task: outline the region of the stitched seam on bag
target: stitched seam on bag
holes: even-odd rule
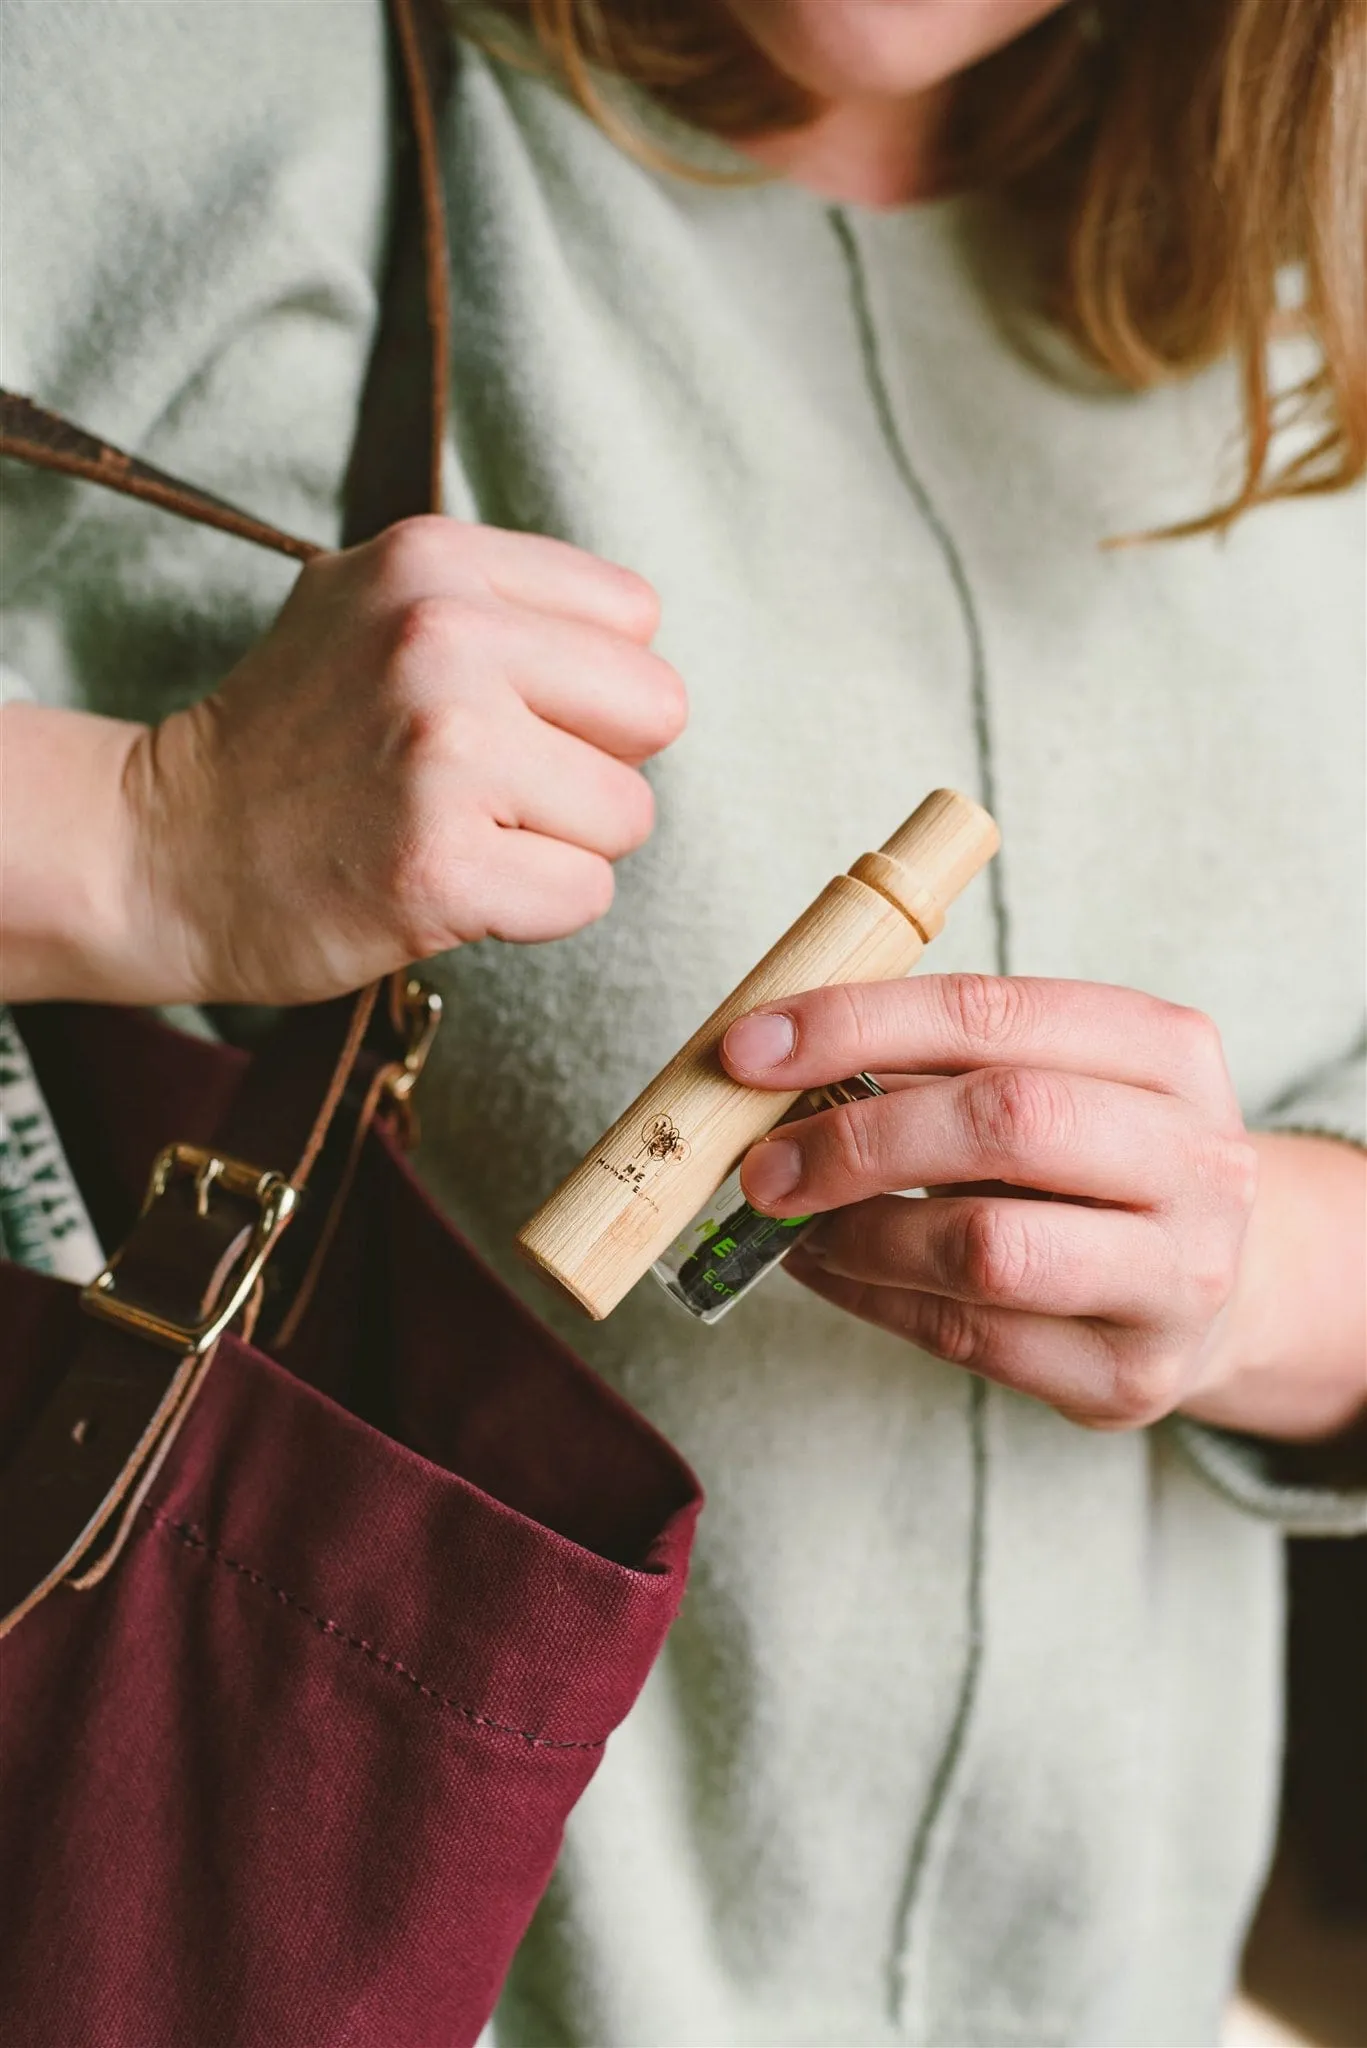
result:
[[[160,1513],[152,1513],[151,1520],[160,1529],[271,1594],[276,1600],[306,1616],[321,1632],[352,1647],[430,1701],[445,1708],[474,1725],[500,1734],[515,1735],[533,1747],[557,1750],[601,1750],[607,1737],[590,1740],[558,1740],[527,1731],[481,1714],[421,1680],[403,1662],[321,1614],[249,1566],[210,1543],[204,1531]]]

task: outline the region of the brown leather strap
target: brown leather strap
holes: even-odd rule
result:
[[[169,1448],[216,1348],[194,1356],[100,1321],[83,1329],[69,1370],[0,1482],[0,1635],[62,1578],[90,1583],[108,1569],[137,1500]],[[347,482],[346,543],[362,541],[402,516],[439,508],[448,346],[445,231],[436,125],[451,66],[450,33],[436,0],[387,0],[402,110],[392,182],[391,258]],[[406,974],[349,997],[295,1011],[256,1054],[217,1134],[214,1154],[280,1174],[308,1199],[284,1242],[295,1255],[287,1262],[311,1286],[386,1077],[399,1077],[409,1048]],[[211,1309],[250,1248],[261,1207],[210,1174],[171,1176],[121,1246],[110,1290],[124,1304],[189,1328]],[[307,562],[320,550],[175,477],[165,475],[16,394],[0,393],[0,454],[98,483]],[[289,1314],[295,1288],[277,1288],[276,1321]],[[249,1313],[263,1306],[259,1283]]]
[[[447,244],[437,124],[452,79],[453,47],[449,25],[439,7],[402,4],[389,11],[394,45],[394,84],[410,117],[394,122],[395,154],[391,178],[389,260],[383,295],[384,313],[371,358],[347,480],[343,546],[355,545],[403,518],[440,507],[449,356],[449,306]]]
[[[356,996],[290,1013],[253,1060],[216,1134],[216,1149],[225,1155],[282,1171],[304,1198],[266,1269],[259,1319],[260,1340],[270,1344],[291,1312],[320,1245],[335,1228],[335,1214],[349,1187],[361,1136],[385,1101],[376,1076],[393,1077],[399,1072],[403,1049],[395,1037],[383,985],[373,985]],[[125,1243],[120,1260],[120,1283],[125,1291],[143,1286],[141,1231],[152,1223],[150,1212]],[[149,1275],[154,1296],[159,1284],[154,1265]],[[319,1097],[319,1077],[326,1077],[325,1092]]]
[[[350,545],[371,537],[400,518],[440,507],[449,329],[445,225],[436,122],[453,70],[450,32],[438,7],[420,0],[387,0],[401,119],[396,123],[387,280],[347,478],[343,538]],[[315,1165],[368,1032],[380,1059],[398,1061],[406,1047],[402,1010],[408,975],[403,972],[356,995],[297,1010],[259,1051],[218,1135],[219,1147],[236,1157],[275,1167],[302,1188]],[[22,397],[0,390],[0,454],[73,475],[146,499],[187,520],[220,528],[303,561],[322,553],[318,546],[267,524],[183,480],[157,470]]]
[[[150,466],[21,395],[0,388],[0,455],[98,484],[115,491],[144,500],[178,516],[217,528],[305,563],[323,551],[318,546],[257,519],[225,501]]]
[[[0,1636],[4,1635],[55,1586],[78,1569],[125,1502],[139,1487],[147,1467],[165,1452],[213,1355],[180,1357],[112,1328],[83,1323],[66,1373],[33,1426],[0,1483]]]
[[[441,508],[449,355],[448,253],[437,126],[452,80],[454,44],[441,0],[388,0],[397,111],[391,179],[389,252],[380,319],[367,374],[346,484],[342,544],[358,545],[402,518]],[[240,1159],[280,1168],[300,1190],[314,1182],[268,1272],[259,1330],[265,1341],[298,1322],[299,1290],[316,1272],[358,1159],[360,1138],[385,1098],[375,1083],[380,1072],[397,1077],[411,1042],[407,970],[353,998],[310,1007],[290,1016],[257,1055],[217,1137],[221,1149]]]

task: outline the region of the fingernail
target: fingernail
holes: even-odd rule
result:
[[[783,1012],[762,1012],[745,1017],[730,1027],[722,1043],[728,1060],[734,1067],[750,1073],[760,1073],[780,1064],[791,1056],[797,1038],[792,1017]]]
[[[800,1146],[789,1138],[773,1138],[753,1149],[747,1159],[743,1175],[744,1190],[748,1199],[761,1208],[772,1208],[795,1188],[801,1176],[802,1156]]]

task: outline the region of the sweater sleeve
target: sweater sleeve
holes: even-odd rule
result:
[[[334,7],[320,35],[318,9],[262,0],[246,34],[236,8],[30,7],[6,12],[6,61],[0,68],[0,275],[5,280],[0,382],[116,445],[285,529],[331,545],[340,528],[344,480],[379,307],[390,158],[383,9]],[[152,722],[213,688],[278,614],[298,565],[85,481],[7,461],[0,465],[4,656],[36,701]]]
[[[1324,1066],[1276,1100],[1265,1113],[1254,1120],[1254,1127],[1260,1130],[1294,1132],[1340,1138],[1360,1147],[1367,1147],[1367,1032],[1347,1056]]]
[[[1367,1532],[1367,1431],[1361,1426],[1348,1438],[1324,1445],[1286,1445],[1234,1433],[1176,1416],[1168,1424],[1205,1477],[1231,1501],[1253,1515],[1276,1522],[1295,1535],[1359,1535]],[[1346,1057],[1326,1065],[1284,1094],[1252,1122],[1257,1129],[1327,1136],[1367,1148],[1367,1040],[1366,1036]]]

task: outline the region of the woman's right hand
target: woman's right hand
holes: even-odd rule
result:
[[[207,699],[136,735],[123,766],[130,963],[127,998],[293,1003],[329,997],[469,939],[536,941],[566,935],[603,915],[613,895],[612,862],[643,843],[653,826],[653,796],[639,765],[682,731],[687,709],[681,680],[648,646],[659,620],[656,596],[638,576],[556,541],[431,517],[408,520],[369,543],[306,565],[274,626]]]

